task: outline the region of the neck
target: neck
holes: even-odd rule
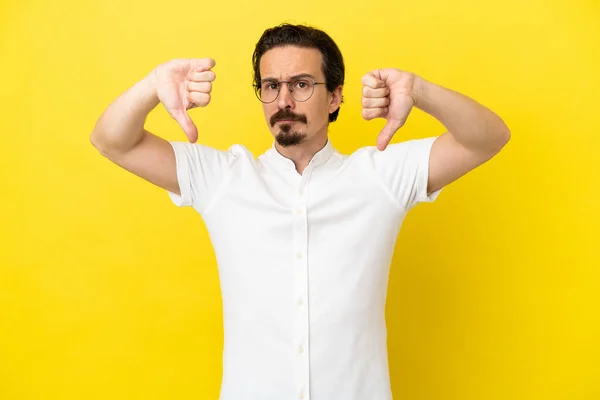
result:
[[[301,175],[316,153],[323,149],[327,143],[328,137],[324,136],[315,137],[298,145],[285,148],[281,146],[275,141],[275,147],[278,152],[285,157],[293,161],[296,167],[297,172]]]

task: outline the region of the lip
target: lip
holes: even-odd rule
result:
[[[280,120],[276,122],[279,123],[292,123],[297,121],[291,120]]]

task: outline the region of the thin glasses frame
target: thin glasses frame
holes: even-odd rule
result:
[[[269,104],[277,100],[279,96],[281,89],[281,85],[285,83],[288,87],[291,96],[295,101],[302,102],[308,101],[312,97],[316,85],[324,84],[327,82],[317,82],[312,78],[308,76],[299,76],[295,77],[288,81],[278,81],[270,79],[261,80],[258,84],[253,84],[254,90],[257,97],[261,102],[265,104]],[[312,90],[310,94],[307,98],[303,100],[299,100],[294,97],[294,91],[292,83],[296,83],[300,81],[310,81],[312,85]],[[264,101],[261,96],[261,87],[264,82],[272,82],[273,84],[277,84],[277,93],[273,100],[269,101]]]

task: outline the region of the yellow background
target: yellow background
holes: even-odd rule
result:
[[[384,122],[360,119],[360,77],[373,68],[398,67],[473,97],[499,114],[512,130],[512,140],[499,156],[446,189],[434,204],[420,205],[408,216],[400,236],[391,273],[387,311],[392,384],[395,399],[420,400],[600,400],[600,204],[598,187],[600,134],[600,4],[595,0],[561,1],[436,1],[300,2],[256,1],[204,2],[92,1],[64,2],[3,0],[0,6],[0,174],[0,400],[57,399],[217,399],[221,380],[222,325],[220,292],[214,255],[203,221],[191,208],[181,209],[172,205],[166,193],[103,159],[88,141],[94,123],[109,103],[160,63],[176,57],[213,57],[217,61],[213,100],[208,108],[190,111],[200,131],[200,142],[222,149],[241,142],[258,156],[273,142],[251,88],[251,53],[263,29],[285,21],[311,24],[326,31],[336,40],[346,59],[347,77],[340,119],[329,128],[333,145],[346,154],[374,142]],[[431,117],[416,109],[394,141],[440,134],[444,128]],[[160,105],[148,118],[147,128],[168,139],[186,140],[184,134]]]

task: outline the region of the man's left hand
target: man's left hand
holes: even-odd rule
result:
[[[378,69],[370,72],[362,77],[363,88],[362,93],[362,115],[364,119],[369,120],[376,118],[384,118],[387,122],[377,138],[377,147],[380,151],[385,149],[398,129],[404,125],[413,107],[416,103],[415,83],[417,76],[414,74],[396,69],[390,68],[388,69]]]

